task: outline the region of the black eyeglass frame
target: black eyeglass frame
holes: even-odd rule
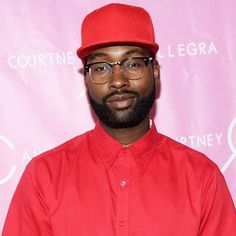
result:
[[[84,65],[84,71],[89,74],[93,83],[98,84],[104,84],[108,82],[109,80],[109,79],[105,82],[101,83],[97,83],[93,80],[91,75],[90,72],[91,66],[97,64],[104,63],[110,65],[110,66],[112,69],[111,73],[113,73],[113,66],[115,65],[119,65],[121,68],[122,74],[123,72],[123,66],[122,68],[123,63],[129,60],[138,59],[142,59],[145,64],[146,67],[150,61],[151,62],[154,58],[150,56],[151,57],[132,57],[125,59],[121,61],[113,62],[101,61],[88,64]],[[142,77],[135,79],[131,79],[127,77],[130,80],[137,80],[142,78]]]

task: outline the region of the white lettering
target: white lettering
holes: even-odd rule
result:
[[[212,42],[211,42],[209,47],[208,54],[210,54],[214,52],[216,55],[218,52],[214,43]]]
[[[42,67],[56,65],[72,65],[76,63],[75,57],[74,53],[69,51],[70,52],[56,53],[51,53],[53,52],[46,53],[42,53],[31,55],[23,55],[25,54],[17,55],[18,56],[14,55],[8,57],[8,63],[9,67],[13,69],[30,67],[31,68],[38,67]]]
[[[57,64],[63,63],[61,64],[66,64],[66,58],[65,53],[62,53],[61,55],[58,53],[56,53],[56,58]]]
[[[194,146],[194,142],[195,136],[188,136],[188,137],[190,140],[190,146],[193,147]]]
[[[49,57],[49,61],[50,65],[53,65],[53,59],[54,53],[47,53],[48,57]]]
[[[171,58],[178,56],[180,57],[191,56],[195,56],[199,55],[200,56],[204,56],[212,54],[217,54],[218,52],[215,44],[211,41],[212,42],[191,42],[183,44],[184,43],[173,45],[168,44],[165,49],[162,46],[161,51],[161,53],[159,49],[158,56],[158,58],[162,58],[166,57]]]
[[[197,45],[194,43],[191,43],[187,44],[186,50],[189,55],[192,56],[197,55],[198,49],[197,50]]]
[[[178,55],[181,56],[185,56],[185,52],[184,54],[185,49],[185,45],[183,44],[178,44],[177,48],[178,46]]]
[[[26,163],[30,162],[30,160],[34,157],[38,155],[37,151],[35,150],[33,150],[31,155],[29,152],[25,151],[23,154],[22,163]]]
[[[38,64],[40,67],[45,66],[46,66],[45,59],[45,55],[43,54],[39,54],[38,57]]]
[[[185,144],[193,148],[210,147],[217,145],[221,145],[221,143],[222,133],[219,133],[215,134],[209,134],[195,135],[191,135],[187,136],[177,137],[176,140],[177,141],[181,143]]]
[[[201,136],[203,137],[197,136],[197,145],[198,147],[202,146],[206,146],[206,136],[204,135]]]
[[[186,137],[182,137],[181,136],[180,141],[182,144],[186,144],[187,142],[187,138]]]
[[[207,146],[213,146],[213,135],[211,134],[207,134],[206,138],[207,142]]]
[[[202,42],[200,42],[199,45],[199,55],[206,55],[207,54],[206,49],[206,45],[207,47],[206,43]]]
[[[24,55],[19,55],[17,58],[17,64],[20,68],[24,68],[27,67],[27,57]]]
[[[29,55],[27,59],[28,63],[28,66],[31,67],[35,67],[37,65],[37,61],[35,56],[30,57]]]
[[[17,68],[16,57],[17,56],[12,56],[8,57],[8,64],[12,69],[16,69]],[[15,62],[12,61],[13,59],[14,61]]]
[[[168,56],[170,57],[174,57],[176,55],[172,54],[171,50],[171,46],[169,44],[167,48],[168,48]]]
[[[221,144],[222,133],[218,134],[215,134],[216,140],[217,138],[218,145],[222,145]]]
[[[23,154],[22,163],[27,163],[32,159],[27,151],[26,150]]]
[[[67,64],[71,65],[74,64],[73,61],[74,57],[72,52],[67,52]]]

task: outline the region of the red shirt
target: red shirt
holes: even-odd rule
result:
[[[73,139],[60,146],[33,159],[27,167],[22,177],[12,200],[2,236],[118,236],[236,236],[236,216],[235,209],[224,179],[216,165],[202,154],[187,147],[157,132],[154,123],[150,130],[141,138],[130,146],[123,146],[111,137],[97,124],[95,129]]]

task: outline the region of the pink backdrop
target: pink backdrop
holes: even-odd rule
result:
[[[93,127],[94,123],[86,98],[82,75],[78,71],[82,64],[76,57],[75,52],[80,43],[80,23],[87,12],[112,1],[102,0],[98,1],[92,0],[83,1],[75,0],[63,0],[59,1],[47,0],[35,1],[31,0],[17,1],[1,1],[0,13],[1,17],[0,25],[1,29],[0,46],[1,51],[0,60],[0,233],[6,215],[10,200],[21,175],[27,163],[36,155],[54,147],[71,138]],[[156,110],[154,119],[158,127],[159,131],[206,154],[219,166],[225,177],[235,203],[236,201],[236,126],[236,84],[235,80],[236,68],[236,29],[233,25],[236,21],[236,4],[235,0],[221,1],[201,0],[197,1],[183,0],[160,0],[132,1],[119,1],[145,7],[150,13],[153,19],[160,48],[158,56],[161,66],[161,95],[156,104]]]

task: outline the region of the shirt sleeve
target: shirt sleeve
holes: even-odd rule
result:
[[[236,213],[235,208],[224,178],[217,166],[214,165],[207,168],[205,172],[203,181],[202,202],[201,219],[199,231],[199,236],[236,236]]]
[[[50,220],[47,205],[45,202],[39,191],[35,185],[32,176],[33,163],[31,162],[27,167],[23,174],[19,183],[12,199],[8,213],[3,230],[2,236],[52,236]]]

